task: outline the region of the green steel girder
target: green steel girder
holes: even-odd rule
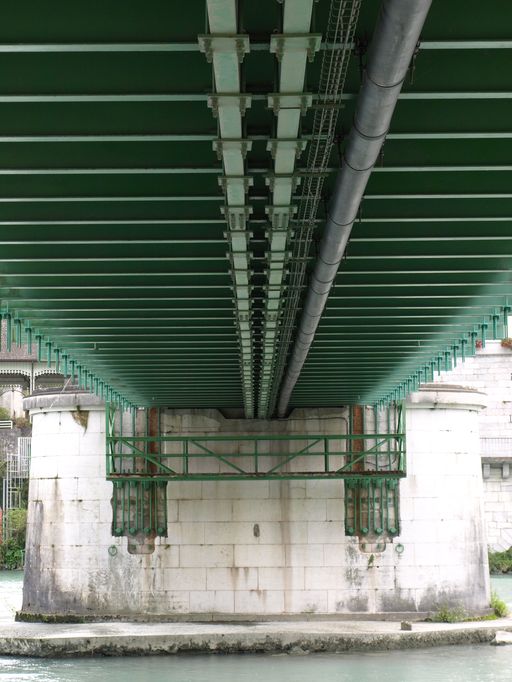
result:
[[[155,42],[73,43],[52,43],[0,44],[0,53],[85,53],[126,52],[133,53],[141,52],[145,53],[160,52],[197,52],[201,49],[194,36],[194,39],[169,42]],[[503,50],[512,49],[512,41],[504,39],[491,39],[489,40],[428,40],[420,42],[419,49],[424,50]],[[270,47],[270,41],[257,41],[251,40],[251,52],[259,51],[268,52]],[[320,50],[333,49],[341,47],[333,43],[322,42],[319,46]],[[355,44],[349,45],[352,49]]]
[[[229,251],[227,255],[229,262],[234,294],[235,327],[239,344],[239,365],[245,415],[249,418],[254,416],[255,397],[254,392],[254,351],[252,339],[252,322],[250,313],[249,294],[251,262],[250,236],[247,229],[249,219],[253,211],[252,205],[246,203],[246,194],[253,180],[245,175],[245,159],[253,144],[243,138],[243,125],[247,109],[251,106],[252,96],[242,92],[242,63],[250,48],[249,37],[238,33],[239,21],[237,4],[232,0],[205,0],[210,34],[198,37],[199,47],[213,67],[215,93],[208,97],[208,105],[218,122],[218,137],[213,146],[223,166],[220,181],[225,197],[225,204],[220,208],[227,224],[226,240]]]
[[[290,94],[312,93],[299,129],[277,132],[279,114],[268,108],[268,94],[286,95],[270,45],[278,46],[279,35],[307,33],[310,27],[290,29],[282,12],[287,8],[272,0],[244,4],[235,26],[230,9],[221,19],[231,25],[206,27],[204,0],[191,0],[186,5],[150,0],[144,11],[100,12],[81,0],[69,6],[59,0],[46,7],[32,1],[27,5],[5,8],[0,36],[3,67],[0,73],[0,177],[0,302],[14,333],[21,318],[23,341],[26,327],[52,341],[52,361],[67,355],[131,404],[241,408],[251,394],[254,410],[265,411],[265,391],[273,391],[280,375],[272,363],[282,339],[279,312],[296,295],[299,310],[306,282],[290,290],[289,251],[300,230],[299,218],[309,171],[307,157],[316,115],[326,103],[319,95],[321,60],[337,48],[325,38],[329,2],[314,3],[314,33],[324,33],[315,63],[307,65],[306,80]],[[372,178],[315,342],[292,400],[292,406],[316,406],[386,399],[409,379],[409,389],[418,384],[417,371],[454,355],[471,354],[473,341],[503,336],[503,313],[512,298],[511,90],[508,77],[511,42],[506,34],[512,11],[497,0],[489,0],[483,13],[477,0],[434,3],[423,32],[413,76],[406,81],[380,161]],[[240,36],[245,54],[234,93],[252,96],[239,135],[228,136],[248,144],[229,143],[207,104],[215,100],[215,49],[209,64],[196,37],[207,33]],[[360,63],[355,57],[349,65],[337,132],[342,149],[360,84]],[[302,180],[287,204],[299,208],[282,232],[272,222],[276,194]],[[372,32],[378,6],[377,0],[363,2],[354,41]],[[218,208],[248,206],[243,234],[235,234]],[[322,204],[313,223],[313,243],[304,261],[311,264],[326,213]],[[338,145],[333,145],[323,192],[328,200],[338,162]],[[228,171],[226,153],[238,146],[240,173]],[[212,146],[217,139],[224,143],[218,159]],[[272,186],[272,174],[288,176]],[[218,187],[219,176],[236,177]],[[243,202],[234,204],[235,194],[243,190]],[[300,10],[311,14],[307,0]],[[267,288],[269,278],[280,286]]]
[[[274,174],[266,179],[272,194],[272,205],[267,207],[270,225],[268,233],[267,276],[269,284],[277,288],[278,294],[273,297],[268,289],[263,309],[261,367],[258,391],[258,417],[268,417],[270,402],[270,394],[274,376],[273,368],[282,306],[283,283],[285,278],[288,259],[288,242],[291,236],[290,223],[297,208],[291,204],[298,178],[294,174],[296,161],[304,149],[304,141],[299,138],[301,117],[306,114],[308,100],[303,95],[307,57],[311,62],[322,38],[309,35],[313,13],[313,0],[308,0],[298,3],[293,0],[284,0],[282,33],[271,38],[270,52],[275,53],[279,66],[278,88],[273,97],[273,108],[276,119],[276,137],[267,146],[272,153]],[[291,95],[298,95],[295,107],[283,105],[286,98]]]
[[[206,93],[173,92],[175,93],[141,93],[119,94],[108,93],[91,95],[81,93],[66,95],[56,93],[46,94],[0,95],[0,103],[16,105],[22,103],[62,105],[73,103],[92,103],[97,104],[120,103],[201,103],[206,102],[213,96]],[[416,92],[402,93],[399,98],[403,101],[476,100],[507,100],[512,99],[512,91],[426,91],[424,92]],[[251,101],[265,101],[267,96],[263,94],[250,94]],[[341,100],[350,101],[356,98],[357,93],[345,93],[341,95]],[[317,96],[312,96],[311,101],[321,103],[322,99]]]

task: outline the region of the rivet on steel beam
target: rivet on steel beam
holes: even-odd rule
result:
[[[460,339],[461,349],[461,358],[464,363],[465,361],[466,351],[465,347],[468,341],[464,338],[462,338]]]
[[[446,350],[444,351],[445,365],[445,371],[451,371],[452,368],[451,363],[451,354],[450,350]]]
[[[487,330],[489,326],[488,321],[484,320],[481,325],[481,336],[482,348],[486,348],[486,330]]]
[[[433,383],[434,379],[434,373],[436,366],[436,360],[434,359],[432,359],[430,363],[431,367],[431,380]]]
[[[14,320],[15,328],[15,342],[17,347],[21,347],[22,342],[21,337],[21,320],[17,318]]]
[[[503,317],[504,333],[508,335],[508,315],[512,308],[507,304],[503,306]]]
[[[452,348],[453,362],[453,367],[456,367],[457,365],[457,353],[459,346],[456,344],[454,344],[450,347]]]
[[[38,362],[42,362],[42,337],[41,335],[36,333],[35,337],[36,341],[37,349],[37,358]]]
[[[32,330],[31,328],[28,324],[25,329],[27,344],[27,351],[30,356],[32,353]]]
[[[497,341],[498,333],[499,312],[495,309],[492,315],[492,327],[493,339]]]
[[[476,352],[476,341],[478,334],[478,333],[475,329],[470,332],[471,346],[471,353],[473,356]]]
[[[12,319],[10,313],[4,313],[3,317],[6,321],[6,349],[9,353],[12,348]]]

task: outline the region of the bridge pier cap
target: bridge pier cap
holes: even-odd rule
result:
[[[486,394],[470,387],[447,384],[438,384],[432,383],[422,385],[419,390],[411,394],[406,401],[406,406],[408,411],[420,409],[443,410],[461,410],[470,412],[479,412],[487,407],[488,400]]]
[[[365,552],[359,538],[344,535],[344,484],[339,480],[171,481],[167,487],[168,536],[156,538],[154,554],[129,554],[125,537],[112,537],[112,483],[105,480],[105,417],[103,403],[86,392],[36,395],[24,401],[33,421],[33,436],[25,580],[21,619],[58,618],[184,620],[257,619],[385,617],[424,616],[442,606],[460,606],[471,613],[484,611],[489,604],[489,582],[482,505],[482,482],[478,449],[478,411],[485,406],[485,395],[462,386],[426,386],[409,398],[407,420],[408,476],[400,482],[400,535],[389,542],[385,551]],[[249,434],[256,420],[228,420],[214,410],[162,410],[162,431],[187,435]],[[288,433],[346,434],[347,410],[297,410],[289,421]]]

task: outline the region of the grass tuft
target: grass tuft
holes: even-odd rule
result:
[[[495,615],[500,618],[505,617],[508,613],[508,609],[506,603],[498,596],[496,592],[492,591],[491,596],[490,606],[494,611]]]
[[[463,622],[468,619],[468,614],[461,605],[451,606],[444,604],[439,606],[437,610],[429,619],[431,622],[444,623],[454,623]]]

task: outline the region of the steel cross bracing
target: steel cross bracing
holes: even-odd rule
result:
[[[379,1],[363,1],[353,38],[340,40],[328,36],[330,1],[314,2],[308,34],[322,36],[314,61],[306,65],[302,94],[312,94],[294,139],[307,146],[291,171],[301,182],[290,198],[299,227],[302,207],[319,195],[307,189],[319,113],[332,111],[338,118],[316,218],[309,226],[311,240],[304,242],[292,220],[283,259],[270,218],[277,199],[271,185],[277,172],[272,150],[280,140],[269,96],[283,90],[277,57],[289,28],[283,23],[285,6],[273,0],[239,4],[236,24],[223,9],[219,21],[231,21],[230,40],[212,41],[205,0],[183,4],[149,0],[141,11],[96,10],[81,0],[47,6],[31,1],[5,8],[0,34],[0,306],[10,330],[9,344],[29,340],[50,362],[99,394],[128,406],[214,407],[238,410],[251,398],[253,412],[270,410],[294,330],[295,308],[300,306],[325,216],[324,208],[352,118],[365,60],[365,45],[374,30]],[[378,163],[371,178],[347,252],[291,402],[292,407],[382,402],[411,389],[468,354],[488,337],[503,337],[511,300],[512,224],[512,100],[509,75],[511,7],[489,0],[483,13],[477,0],[433,4]],[[224,137],[212,109],[221,93],[212,75],[217,59],[227,75],[239,74],[238,91],[249,108],[236,112],[247,153],[237,181],[226,180]],[[347,47],[354,48],[338,104],[328,110],[321,64]],[[219,207],[248,207],[244,229],[234,232],[218,209]],[[277,320],[270,319],[269,275],[283,278]],[[247,302],[248,322],[236,301]],[[246,271],[232,267],[234,257]]]
[[[379,481],[397,479],[406,476],[405,413],[401,405],[372,414],[372,425],[368,424],[366,432],[361,434],[354,433],[329,435],[302,434],[292,435],[267,434],[255,435],[225,434],[163,435],[160,428],[157,435],[148,435],[148,429],[137,429],[135,414],[130,424],[124,425],[116,406],[106,403],[106,463],[107,479],[118,485],[130,482],[139,485],[185,480],[275,480],[298,479],[375,479]]]

